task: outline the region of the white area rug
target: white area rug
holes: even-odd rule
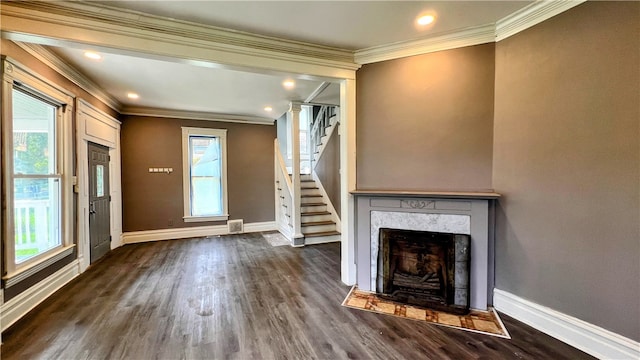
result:
[[[270,233],[262,233],[262,235],[267,242],[272,246],[279,246],[290,245],[290,243],[281,233],[277,232],[274,232]]]

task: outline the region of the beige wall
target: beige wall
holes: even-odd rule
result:
[[[365,65],[357,73],[357,189],[446,190],[485,190],[491,188],[492,165],[492,138],[494,91],[494,44],[481,45]]]
[[[640,101],[640,2],[588,2],[498,43],[496,49],[496,86],[493,183],[496,190],[505,196],[499,201],[497,226],[496,287],[634,339],[640,341],[640,201],[640,147],[639,143]]]
[[[245,223],[274,221],[274,193],[273,144],[276,134],[276,126],[145,117],[124,116],[121,137],[122,155],[123,231],[135,231],[225,224],[227,222],[183,222],[183,198],[181,126],[227,129],[228,191],[229,219],[243,219]],[[174,169],[172,174],[148,173],[148,167],[170,167]]]

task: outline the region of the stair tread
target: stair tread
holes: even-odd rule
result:
[[[323,206],[327,205],[327,204],[323,202],[320,202],[316,203],[309,203],[301,204],[301,206]]]
[[[310,194],[308,195],[301,195],[302,198],[309,197],[322,197],[322,195],[318,194]]]
[[[331,213],[327,211],[321,211],[319,212],[307,212],[301,213],[301,216],[309,216],[326,215],[331,215]]]
[[[333,221],[329,220],[325,221],[321,221],[309,222],[305,222],[301,223],[301,226],[311,226],[324,225],[328,225],[337,224]]]
[[[323,236],[340,235],[341,233],[337,231],[324,231],[322,232],[304,233],[302,234],[306,237],[318,237]]]

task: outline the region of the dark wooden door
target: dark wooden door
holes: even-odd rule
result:
[[[108,148],[94,143],[89,143],[88,149],[89,161],[89,218],[90,240],[90,263],[94,262],[110,251],[110,207],[109,174],[109,157]]]

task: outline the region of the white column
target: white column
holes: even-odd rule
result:
[[[312,132],[313,112],[313,107],[308,105],[307,110],[308,108],[307,116],[305,120],[307,124],[307,152],[309,156],[308,162],[309,164],[310,174],[312,174],[314,170],[314,153],[317,147],[312,142]]]
[[[346,79],[341,82],[340,89],[340,122],[338,130],[340,131],[340,163],[341,197],[341,278],[342,282],[348,285],[354,285],[356,280],[355,249],[356,240],[355,233],[355,208],[354,197],[349,192],[356,189],[356,83],[355,79]]]
[[[301,106],[300,103],[292,102],[290,104],[290,108],[287,114],[287,120],[291,125],[291,131],[290,135],[292,154],[292,180],[293,192],[291,218],[293,229],[293,245],[302,245],[302,242],[296,239],[302,239],[303,235],[301,231],[301,201],[300,197],[301,193],[300,186],[300,151],[299,130],[299,126]]]

